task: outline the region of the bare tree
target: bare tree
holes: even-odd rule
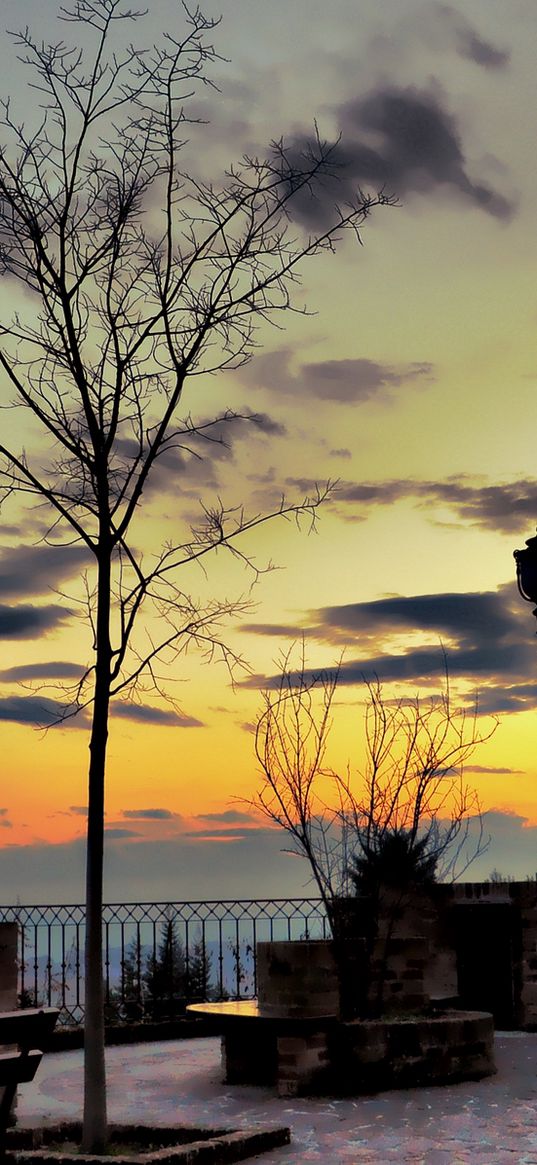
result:
[[[367,763],[362,793],[357,796],[348,780],[342,781],[346,827],[351,828],[354,840],[355,880],[360,881],[360,872],[371,879],[376,864],[386,877],[390,872],[386,852],[387,842],[391,840],[393,860],[401,863],[394,873],[400,885],[406,868],[408,880],[459,879],[482,850],[484,843],[479,796],[466,780],[463,767],[480,743],[484,743],[496,729],[497,721],[481,732],[477,697],[470,710],[454,707],[447,669],[441,693],[425,700],[418,695],[392,700],[387,698],[379,681],[367,683],[367,698],[364,722]],[[470,842],[470,822],[479,821],[478,834]]]
[[[284,657],[276,690],[267,690],[256,728],[255,747],[263,780],[252,803],[273,823],[284,829],[290,839],[291,851],[305,857],[324,905],[338,953],[344,919],[338,903],[353,890],[368,897],[370,956],[389,899],[389,919],[383,945],[386,952],[394,923],[410,893],[438,879],[458,878],[486,846],[478,795],[466,782],[463,766],[477,747],[493,734],[497,722],[481,730],[477,701],[469,712],[453,706],[447,670],[442,693],[425,701],[418,696],[390,701],[379,682],[366,683],[365,737],[366,762],[362,772],[339,774],[327,765],[326,754],[340,669],[315,672],[305,668],[304,650],[297,668],[292,667],[292,651]],[[382,995],[382,975],[378,986]]]
[[[75,0],[59,17],[74,33],[71,42],[41,43],[26,29],[13,37],[21,60],[29,69],[38,111],[28,126],[19,123],[8,100],[1,105],[0,188],[0,268],[9,286],[22,285],[18,313],[0,328],[0,365],[13,395],[11,407],[28,415],[40,438],[30,453],[3,438],[0,449],[4,501],[14,494],[50,507],[49,541],[83,544],[94,567],[86,588],[93,631],[93,659],[62,714],[69,715],[91,706],[86,904],[85,1150],[100,1150],[106,1135],[101,929],[104,790],[110,701],[119,694],[135,696],[143,681],[160,694],[159,660],[171,661],[190,643],[235,662],[221,635],[221,622],[244,609],[241,602],[199,604],[177,581],[177,570],[222,548],[249,562],[237,539],[273,515],[313,518],[324,491],[293,505],[283,500],[273,514],[248,515],[215,502],[183,542],[169,544],[149,561],[143,558],[137,521],[143,496],[156,470],[173,451],[199,453],[199,441],[215,441],[239,416],[224,410],[219,417],[197,422],[178,413],[191,377],[241,365],[252,354],[258,325],[291,306],[299,261],[332,249],[344,231],[358,232],[373,206],[392,201],[381,193],[332,210],[329,224],[320,235],[305,237],[291,222],[293,202],[336,173],[334,148],[317,137],[299,151],[276,141],[265,159],[247,157],[216,186],[180,169],[190,98],[209,80],[208,71],[217,54],[209,39],[216,22],[184,6],[183,33],[166,34],[153,48],[125,47],[124,27],[142,15],[118,0]],[[135,636],[141,613],[159,615],[157,638],[147,641]]]
[[[312,877],[325,907],[330,925],[334,929],[333,902],[341,895],[344,877],[346,832],[341,826],[343,807],[339,796],[340,784],[326,764],[326,751],[332,723],[332,706],[337,689],[338,671],[307,672],[303,647],[297,669],[293,667],[291,650],[279,661],[280,675],[276,689],[264,692],[264,707],[257,720],[255,734],[255,751],[264,777],[252,803],[272,822],[285,830],[290,840],[291,851],[307,859]],[[330,806],[326,797],[330,788],[335,789],[335,803]]]

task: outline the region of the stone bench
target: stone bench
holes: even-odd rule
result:
[[[190,1004],[186,1009],[188,1014],[205,1017],[222,1037],[222,1055],[225,1083],[276,1086],[279,1096],[293,1096],[315,1091],[315,1081],[327,1070],[329,1033],[334,1030],[338,1022],[336,1014],[310,1016],[268,1015],[260,1008],[257,999],[227,1002]]]

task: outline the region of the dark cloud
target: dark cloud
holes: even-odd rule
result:
[[[88,810],[88,805],[82,806],[73,805],[69,807],[69,812],[75,815],[87,816]]]
[[[222,466],[234,463],[236,447],[243,442],[284,436],[287,431],[285,425],[273,419],[269,414],[251,409],[248,405],[235,409],[209,422],[202,417],[197,423],[188,417],[169,440],[164,450],[154,464],[144,492],[149,496],[166,493],[197,499],[202,493],[219,489]],[[120,476],[138,454],[138,444],[130,438],[123,438],[116,443],[119,454],[117,468]]]
[[[8,638],[29,639],[36,638],[60,626],[72,616],[73,612],[67,608],[56,605],[37,606],[29,605],[8,606],[0,603],[0,638]]]
[[[109,902],[174,901],[179,893],[181,901],[291,898],[318,897],[305,862],[285,852],[286,838],[281,830],[247,829],[239,839],[209,839],[204,835],[150,841],[106,832],[105,900]],[[68,843],[24,845],[5,844],[0,849],[0,880],[4,890],[4,903],[11,904],[83,902],[84,893],[85,841],[81,838]],[[495,810],[484,814],[485,835],[491,835],[490,847],[471,867],[467,877],[473,881],[486,878],[494,868],[523,879],[529,873],[535,873],[537,846],[537,826],[532,826],[520,815]],[[479,821],[470,823],[476,837],[479,831]],[[207,845],[211,845],[209,862]]]
[[[65,661],[51,661],[47,662],[15,666],[0,672],[0,681],[9,682],[59,678],[63,679],[72,678],[79,679],[84,669],[79,665]]]
[[[496,645],[519,632],[519,624],[505,603],[503,592],[454,593],[401,596],[361,603],[324,607],[316,613],[320,626],[326,629],[333,628],[345,635],[358,637],[363,634],[377,638],[380,634],[405,630],[433,631],[438,635],[459,638],[471,636],[473,641],[485,644],[492,639]]]
[[[510,60],[510,52],[498,48],[481,38],[474,30],[468,28],[460,30],[458,37],[458,47],[460,55],[469,59],[486,68],[504,68]]]
[[[366,644],[394,633],[421,631],[432,631],[437,639],[460,641],[464,637],[470,637],[474,643],[486,645],[492,640],[496,648],[502,641],[508,645],[520,636],[520,614],[517,618],[506,603],[502,592],[436,594],[415,596],[398,596],[367,602],[325,607],[311,613],[309,625],[247,624],[244,628],[255,634],[276,636],[282,638],[313,637],[327,641],[339,646],[347,646],[354,641]]]
[[[413,483],[403,482],[392,482],[388,481],[377,483],[358,482],[358,483],[339,480],[333,498],[334,503],[348,503],[368,506],[372,504],[390,504],[398,500],[404,499],[410,492],[411,495],[416,492],[411,488]]]
[[[126,836],[124,830],[119,838],[106,831],[105,900],[109,902],[170,902],[179,897],[184,901],[256,898],[302,898],[306,892],[315,896],[306,865],[283,851],[285,842],[280,830],[246,830],[239,840],[204,840],[206,835],[149,841]],[[0,852],[0,876],[6,903],[62,903],[82,902],[84,897],[85,857],[85,842],[82,838],[63,844],[8,845],[5,837]],[[211,848],[208,861],[208,844]]]
[[[250,824],[257,820],[252,814],[236,810],[228,810],[218,813],[209,813],[196,815],[196,819],[202,821],[241,824]]]
[[[223,828],[219,829],[205,829],[201,831],[191,831],[184,834],[185,838],[193,838],[202,841],[204,840],[214,842],[220,841],[227,844],[231,841],[240,841],[244,838],[244,833],[238,831],[238,827]]]
[[[399,596],[368,602],[325,607],[310,613],[305,629],[310,639],[331,644],[346,655],[339,669],[339,685],[360,685],[377,677],[383,682],[395,682],[423,687],[442,682],[447,662],[451,678],[468,680],[478,689],[478,710],[482,714],[533,710],[537,701],[537,683],[535,679],[535,646],[532,628],[513,581],[494,592]],[[254,676],[245,681],[245,687],[276,689],[281,677],[274,675],[268,677]],[[397,651],[390,649],[394,636],[409,640],[409,645]],[[414,648],[411,637],[416,631],[431,642]],[[313,678],[320,670],[310,667],[306,673]],[[271,625],[261,625],[261,634],[269,634]],[[295,640],[301,629],[295,627]]]
[[[483,683],[494,677],[518,672],[522,665],[530,666],[533,652],[518,645],[495,649],[492,645],[488,647],[450,648],[447,654],[447,661],[451,677],[469,679],[479,687],[479,708],[481,712],[517,711],[526,710],[534,705],[537,684],[530,693],[515,685],[511,690],[502,688],[500,693],[483,691]],[[445,672],[445,657],[439,645],[430,648],[412,649],[400,654],[382,654],[346,661],[339,668],[339,684],[353,686],[379,678],[381,682],[395,682],[426,686],[433,680],[441,680]],[[269,678],[266,687],[277,687],[279,676]],[[318,669],[308,669],[308,676],[318,675]]]
[[[348,165],[359,178],[361,169],[364,178],[390,188],[402,196],[415,192],[426,193],[442,187],[454,190],[478,208],[500,219],[509,219],[513,209],[508,200],[488,186],[472,181],[468,175],[460,131],[454,116],[443,107],[440,95],[411,86],[407,88],[380,89],[341,108],[341,117]],[[352,144],[351,137],[363,130],[376,143],[374,147],[367,147],[359,136]]]
[[[61,722],[61,727],[82,729],[87,727],[88,721],[83,712],[72,714],[75,707],[71,704],[64,704],[43,696],[34,695],[30,696],[11,696],[0,699],[0,720],[46,728]]]
[[[231,457],[229,446],[214,433],[214,441],[210,444],[206,441],[203,448],[200,447],[201,438],[196,440],[191,433],[178,435],[154,463],[144,491],[148,498],[168,493],[185,498],[197,498],[205,490],[215,490],[218,485],[218,477],[217,468],[219,463]],[[133,441],[124,439],[118,443],[122,465],[130,463],[137,455],[137,444]]]
[[[331,449],[329,455],[335,458],[348,459],[352,457],[351,451],[346,448],[342,448],[338,449]]]
[[[488,484],[473,480],[465,475],[457,475],[441,481],[421,481],[410,479],[390,479],[378,482],[356,482],[340,479],[332,494],[331,503],[344,518],[355,520],[363,517],[372,505],[390,505],[408,499],[414,499],[424,508],[442,506],[450,509],[457,518],[477,527],[508,534],[524,531],[528,527],[535,527],[537,512],[537,479],[527,478],[503,484]],[[313,479],[286,478],[285,486],[311,492],[316,485]]]
[[[105,827],[105,834],[107,839],[114,839],[114,840],[140,837],[141,835],[135,831],[126,828],[114,827]]]
[[[19,545],[0,549],[0,596],[14,598],[23,595],[39,595],[55,588],[64,580],[80,574],[90,564],[87,550],[80,546]]]
[[[241,630],[244,632],[249,632],[256,635],[275,636],[286,639],[293,639],[300,638],[304,635],[308,635],[307,629],[303,629],[300,625],[292,624],[251,623],[250,623],[241,624]]]
[[[456,118],[447,107],[444,95],[437,86],[434,91],[414,86],[383,86],[344,103],[334,111],[337,123],[342,128],[342,141],[334,148],[332,172],[323,179],[324,189],[300,191],[293,200],[293,214],[311,229],[323,229],[327,224],[332,199],[342,205],[353,202],[357,190],[383,190],[406,200],[414,194],[433,196],[438,194],[453,195],[498,220],[509,221],[514,211],[513,203],[493,187],[470,176],[461,130]],[[308,148],[304,139],[296,144],[296,160]],[[466,44],[479,45],[477,36],[472,43],[467,37]]]
[[[239,407],[235,410],[227,412],[212,421],[201,418],[199,422],[189,422],[193,426],[185,429],[183,436],[179,435],[178,441],[171,444],[178,444],[183,439],[187,451],[191,451],[197,456],[225,460],[233,456],[235,446],[243,440],[249,440],[257,432],[262,435],[284,435],[286,431],[285,426],[274,420],[269,414],[252,409],[248,406]]]
[[[172,819],[175,815],[169,810],[162,808],[145,808],[140,809],[131,809],[122,811],[122,816],[129,819],[166,820]]]
[[[336,510],[341,518],[348,522],[364,521],[371,506],[390,504],[409,497],[421,496],[416,488],[416,483],[405,481],[366,483],[368,482],[354,482],[339,478],[331,489],[329,498],[325,504]],[[287,477],[284,482],[285,490],[297,491],[310,497],[315,493],[318,483],[313,477]],[[258,478],[259,483],[263,484],[262,479]]]
[[[389,399],[397,389],[404,385],[429,383],[434,379],[433,366],[425,362],[400,365],[382,364],[365,358],[332,360],[301,363],[295,371],[292,366],[294,351],[288,347],[260,355],[245,368],[242,375],[252,387],[268,389],[273,393],[295,396],[298,401],[314,398],[338,403],[363,402],[373,399]],[[340,455],[345,455],[345,451],[340,451]]]
[[[220,464],[233,460],[231,423],[222,419],[206,430],[205,438],[187,425],[172,438],[155,462],[150,474],[144,494],[148,497],[172,493],[176,496],[179,488],[183,497],[197,497],[207,489],[218,489]],[[117,443],[120,455],[120,468],[130,465],[137,455],[137,443],[129,439],[123,439]]]
[[[535,526],[537,511],[537,480],[530,478],[500,485],[476,484],[464,477],[452,477],[443,482],[415,483],[415,491],[409,488],[408,493],[415,492],[416,496],[433,500],[450,507],[459,516],[477,526],[498,530],[504,533],[510,533],[520,529],[527,523]]]
[[[111,716],[131,720],[138,722],[172,727],[191,728],[204,727],[204,723],[191,716],[183,716],[171,709],[160,708],[132,703],[112,703],[111,708]]]
[[[526,770],[515,769],[506,767],[491,766],[487,766],[476,764],[464,764],[464,773],[472,772],[473,773],[493,775],[522,775]]]
[[[242,409],[241,412],[249,416],[251,421],[261,433],[270,436],[285,436],[287,432],[286,426],[276,421],[266,413],[252,412],[248,409]]]
[[[481,712],[492,715],[499,715],[506,713],[534,711],[537,698],[537,683],[509,682],[504,681],[503,683],[490,683],[485,687],[481,687],[479,691],[479,708]]]
[[[451,35],[455,49],[460,56],[486,69],[503,69],[509,64],[510,54],[506,49],[499,48],[481,36],[467,18],[465,14],[448,5],[438,5],[435,9],[432,5],[428,11],[427,16],[432,19],[439,20],[444,31]]]
[[[412,364],[399,368],[385,365],[366,359],[347,359],[308,363],[301,366],[300,377],[303,384],[310,394],[320,399],[339,402],[364,401],[382,395],[390,395],[392,389],[407,383],[422,380],[431,381],[432,366],[428,363]]]

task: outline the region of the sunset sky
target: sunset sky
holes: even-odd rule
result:
[[[218,184],[226,167],[246,153],[261,155],[272,138],[305,139],[316,121],[322,138],[341,137],[339,186],[296,208],[296,232],[323,229],[330,195],[344,203],[357,188],[394,193],[399,205],[374,210],[358,243],[348,235],[336,250],[304,263],[294,303],[312,314],[288,313],[259,331],[259,350],[245,369],[187,383],[183,410],[198,419],[230,409],[258,414],[260,423],[230,425],[226,445],[197,446],[192,457],[177,455],[148,491],[140,533],[149,552],[217,496],[254,514],[313,492],[316,483],[339,481],[312,532],[280,519],[259,528],[241,547],[261,568],[274,564],[251,592],[251,607],[225,636],[250,665],[232,688],[226,668],[189,652],[165,677],[177,707],[156,699],[116,706],[112,719],[108,775],[106,896],[109,900],[213,898],[304,894],[310,891],[304,866],[280,851],[285,842],[245,805],[259,783],[251,733],[261,695],[284,651],[304,636],[310,666],[329,666],[344,655],[334,717],[332,764],[358,770],[362,757],[363,675],[379,675],[390,695],[435,694],[442,680],[444,646],[457,699],[468,702],[477,688],[482,715],[500,717],[495,736],[474,755],[466,773],[480,795],[493,841],[471,876],[484,877],[494,868],[522,877],[537,870],[537,624],[516,590],[513,556],[537,526],[537,368],[535,99],[537,14],[533,0],[471,0],[450,4],[419,0],[269,0],[209,0],[203,10],[223,18],[213,37],[223,59],[213,68],[219,91],[204,88],[193,100],[193,112],[209,124],[195,126],[185,156],[190,169]],[[7,503],[0,513],[0,759],[0,901],[76,901],[82,898],[88,717],[42,732],[34,724],[52,717],[61,695],[56,683],[73,681],[90,660],[92,638],[79,610],[81,573],[90,565],[80,546],[45,546],[46,513],[23,500]],[[193,592],[231,599],[248,593],[252,576],[223,553],[209,565],[207,579],[193,569],[181,582]],[[1,13],[8,29],[32,23],[38,35],[57,40],[53,1],[5,0]],[[11,93],[18,120],[30,115],[35,96],[7,38],[0,41],[4,94]],[[135,31],[140,40],[183,19],[169,0],[148,0],[149,15]],[[12,288],[0,289],[2,322],[12,318]],[[10,388],[0,380],[0,404],[10,400]],[[35,435],[15,432],[21,447]],[[19,424],[4,410],[2,426]]]

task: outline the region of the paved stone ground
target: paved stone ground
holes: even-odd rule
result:
[[[230,1125],[285,1124],[292,1128],[292,1144],[256,1158],[263,1165],[387,1165],[392,1162],[406,1165],[537,1165],[537,1034],[507,1033],[497,1036],[497,1075],[477,1083],[381,1093],[372,1097],[339,1100],[334,1098],[289,1100],[278,1099],[269,1089],[221,1084],[219,1040],[205,1039],[114,1047],[107,1050],[110,1119],[168,1124]],[[80,1116],[82,1100],[82,1055],[81,1051],[45,1056],[34,1083],[21,1088],[18,1110],[21,1125]]]

